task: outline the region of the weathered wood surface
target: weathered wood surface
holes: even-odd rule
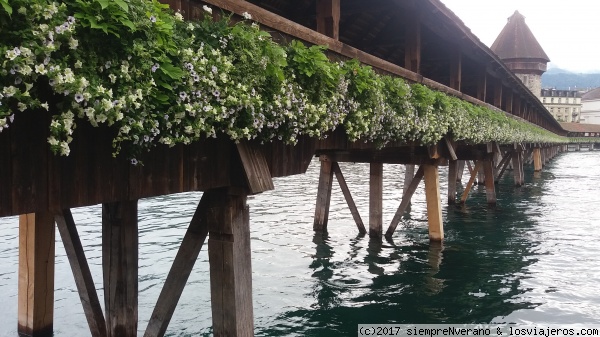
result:
[[[18,275],[19,279],[18,290],[18,331],[20,335],[36,337],[51,337],[53,333],[55,248],[55,224],[53,214],[46,212],[44,213],[27,214],[19,216],[19,266]]]
[[[477,161],[474,168],[471,173],[471,176],[463,192],[461,199],[461,203],[463,203],[464,204],[467,198],[469,193],[475,182],[478,173],[482,166],[482,161]]]
[[[449,162],[448,177],[448,204],[454,204],[456,203],[457,181],[458,171],[457,173],[458,167],[458,161],[456,160],[452,160]]]
[[[59,212],[55,217],[56,222],[74,277],[75,282],[92,337],[107,337],[106,324],[91,272],[84,251],[71,211],[67,209]]]
[[[357,207],[355,203],[342,172],[337,162],[334,162],[332,168],[335,174],[346,201],[357,226],[360,234],[366,234],[367,232],[365,228],[364,224]]]
[[[104,289],[105,317],[108,337],[136,337],[138,321],[138,237],[137,200],[112,203],[106,203],[102,205],[102,256]]]
[[[340,0],[317,0],[317,31],[322,34],[326,35],[336,40],[339,40],[340,7]]]
[[[245,175],[245,180],[251,194],[255,194],[274,189],[274,187],[270,171],[263,151],[258,146],[258,144],[245,141],[243,141],[237,144],[237,149]]]
[[[208,234],[208,229],[207,214],[212,206],[209,194],[204,193],[184,237],[160,294],[151,316],[143,337],[160,337],[164,336],[181,295]]]
[[[485,178],[485,182],[486,196],[488,205],[496,205],[497,199],[496,200],[495,183],[494,168],[493,162],[491,158],[487,160],[483,161],[483,169]]]
[[[424,174],[424,170],[423,166],[420,166],[416,173],[414,177],[410,177],[410,181],[407,185],[409,179],[405,179],[405,183],[406,189],[404,190],[401,202],[387,230],[385,235],[387,238],[391,238],[397,227],[402,217],[408,208],[410,204],[411,199],[419,184],[423,178]]]
[[[427,212],[429,231],[429,237],[431,241],[439,241],[443,240],[444,236],[443,222],[441,201],[440,192],[440,187],[438,167],[436,165],[424,164],[423,167],[427,208]]]
[[[370,163],[370,170],[369,179],[370,184],[369,195],[369,236],[373,238],[381,238],[383,230],[383,177],[383,164],[379,163]]]
[[[315,213],[313,229],[316,231],[326,231],[328,221],[333,179],[332,161],[326,156],[320,156],[321,167],[316,201]]]

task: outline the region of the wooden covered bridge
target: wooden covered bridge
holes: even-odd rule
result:
[[[320,158],[321,172],[316,199],[314,228],[318,231],[326,230],[334,174],[340,184],[359,230],[380,241],[384,233],[382,218],[383,164],[407,164],[402,202],[385,235],[391,238],[420,181],[425,181],[430,239],[439,241],[444,237],[438,166],[449,166],[449,203],[456,202],[456,186],[467,162],[470,178],[460,201],[464,202],[476,180],[485,185],[489,204],[496,203],[494,182],[511,166],[516,186],[524,184],[523,165],[531,160],[538,172],[545,163],[564,149],[564,144],[534,143],[466,143],[445,135],[434,145],[424,146],[417,142],[392,142],[381,148],[370,142],[349,140],[342,127],[322,138],[302,136],[294,147],[277,141],[263,144],[251,141],[235,142],[223,137],[172,147],[158,146],[144,160],[144,165],[133,166],[128,160],[112,157],[111,130],[80,124],[68,157],[53,156],[47,143],[50,116],[42,118],[34,112],[24,111],[0,136],[0,216],[19,215],[19,285],[18,332],[24,335],[51,336],[53,330],[54,246],[56,225],[64,242],[92,336],[132,337],[138,334],[138,243],[137,202],[141,198],[191,191],[204,191],[143,336],[163,336],[197,257],[207,237],[210,263],[212,317],[214,336],[253,336],[253,327],[250,219],[246,196],[273,189],[273,178],[305,173],[315,155]],[[294,0],[215,0],[199,1],[171,0],[166,2],[187,19],[201,17],[204,5],[240,16],[248,14],[278,41],[300,40],[308,44],[328,46],[328,57],[338,60],[355,59],[381,73],[400,77],[411,83],[417,83],[537,126],[563,137],[567,134],[537,99],[496,55],[487,47],[439,0]],[[102,245],[105,310],[101,309],[94,283],[69,208],[102,204]],[[370,204],[367,224],[362,222],[339,167],[338,162],[370,163]]]

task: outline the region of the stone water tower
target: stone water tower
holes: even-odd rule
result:
[[[512,16],[508,18],[508,22],[494,42],[491,48],[516,75],[531,90],[533,94],[539,98],[541,97],[541,76],[547,69],[547,64],[550,60],[525,22],[525,17],[517,11]]]

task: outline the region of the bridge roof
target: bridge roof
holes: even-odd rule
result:
[[[596,100],[600,100],[600,88],[595,88],[597,89],[593,89],[585,93],[582,97],[582,101],[589,101]]]
[[[573,123],[560,123],[563,128],[564,129],[569,132],[575,132],[582,133],[589,132],[596,133],[600,132],[600,125],[596,124]]]
[[[508,18],[508,22],[490,48],[503,60],[510,59],[537,59],[549,62],[550,60],[530,29],[525,22],[525,17],[517,11],[512,16]]]

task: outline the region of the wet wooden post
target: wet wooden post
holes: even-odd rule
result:
[[[444,236],[442,212],[439,177],[438,166],[430,164],[423,164],[427,209],[429,232],[429,237],[431,241],[443,241]]]
[[[367,232],[361,217],[354,201],[340,167],[338,163],[336,162],[332,164],[332,168],[335,174],[339,184],[349,208],[354,219],[360,234],[366,234]]]
[[[542,161],[541,152],[540,148],[536,146],[533,150],[534,172],[535,171],[537,171],[538,172],[542,170]]]
[[[463,160],[458,160],[457,163],[457,175],[456,177],[457,183],[461,183],[465,167],[465,161]]]
[[[487,201],[488,205],[492,206],[496,205],[497,199],[496,200],[495,183],[494,168],[493,159],[492,155],[488,154],[487,158],[483,162],[483,169],[485,177],[485,185]]]
[[[458,170],[458,161],[456,160],[450,160],[449,162],[448,177],[448,204],[452,205],[456,203],[457,182]]]
[[[136,337],[138,321],[138,239],[137,200],[102,204],[102,254],[104,285],[105,317],[107,328],[108,337]]]
[[[405,195],[409,189],[409,185],[412,180],[415,173],[415,165],[413,164],[408,164],[410,165],[405,165],[405,174],[403,188],[403,195]],[[409,212],[411,203],[409,200],[407,205]]]
[[[336,40],[339,40],[339,32],[340,10],[340,0],[317,0],[317,31],[322,34],[326,35]]]
[[[39,212],[19,216],[19,256],[18,287],[18,333],[23,336],[44,337],[53,335],[54,280],[55,263],[55,223],[53,214],[46,212]]]
[[[231,188],[218,189],[206,191],[212,200],[207,218],[209,231],[208,249],[210,269],[211,299],[213,327],[213,336],[218,337],[249,337],[254,335],[252,292],[252,280],[249,220],[249,208],[247,204],[247,193],[245,189]]]
[[[330,204],[332,189],[333,176],[332,161],[325,155],[320,155],[321,168],[317,196],[313,229],[316,231],[326,231],[327,227]]]
[[[517,144],[514,144],[514,150],[512,153],[512,160],[513,172],[514,182],[515,186],[519,187],[522,186],[522,182],[521,178],[522,168],[521,154],[520,147],[518,148]]]
[[[482,166],[477,172],[477,185],[485,185],[485,172]]]
[[[383,230],[382,223],[382,216],[383,180],[383,163],[370,163],[370,180],[369,203],[369,236],[373,238],[381,238]]]

